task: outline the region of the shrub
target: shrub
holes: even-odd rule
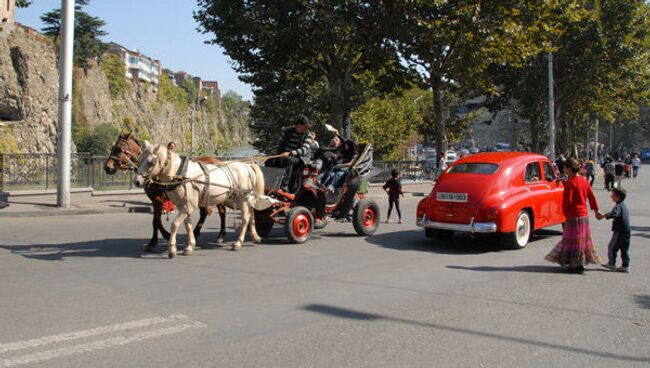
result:
[[[128,87],[126,76],[126,68],[124,63],[118,55],[112,54],[107,54],[104,58],[101,64],[101,67],[105,75],[108,80],[109,88],[112,98],[114,98],[122,96]]]

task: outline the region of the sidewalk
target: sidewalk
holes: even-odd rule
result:
[[[32,217],[102,214],[151,212],[151,202],[142,191],[110,191],[106,192],[97,192],[88,198],[78,199],[73,199],[70,208],[65,209],[56,207],[56,195],[40,196],[10,196],[7,203],[0,201],[0,219],[5,218]],[[405,183],[403,189],[406,196],[423,196],[429,193],[432,187],[431,182]],[[380,185],[370,185],[368,193],[369,197],[377,200],[385,199],[386,195]]]

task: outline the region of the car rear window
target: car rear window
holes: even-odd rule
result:
[[[452,166],[448,171],[449,174],[458,173],[486,174],[487,175],[495,173],[498,169],[499,166],[497,164],[487,163],[463,163]]]

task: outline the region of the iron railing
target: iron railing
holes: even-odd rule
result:
[[[0,190],[4,191],[57,189],[57,159],[56,154],[41,154],[0,154]],[[106,160],[106,156],[92,156],[87,153],[72,154],[71,163],[71,188],[92,188],[96,190],[109,190],[132,189],[133,171],[119,171],[112,176],[105,173],[103,167]],[[390,178],[392,169],[400,170],[402,182],[429,180],[433,179],[434,171],[430,162],[422,161],[375,161],[373,167],[373,175],[370,179],[370,183],[377,183],[384,182]],[[237,160],[231,156],[231,160]]]

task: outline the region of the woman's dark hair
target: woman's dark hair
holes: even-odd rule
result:
[[[398,170],[397,169],[393,169],[391,172],[391,176],[392,178],[396,178],[400,174]]]
[[[572,158],[567,161],[566,167],[570,168],[574,173],[579,173],[581,168],[581,163],[577,160],[573,158]]]
[[[615,188],[611,191],[620,199],[621,202],[625,200],[627,195],[625,190],[623,189]]]

